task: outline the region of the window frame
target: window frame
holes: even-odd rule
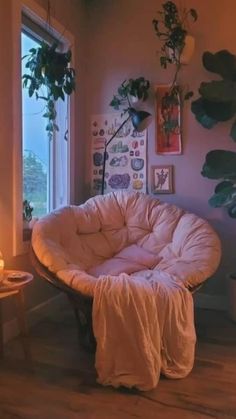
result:
[[[37,26],[41,26],[43,31],[45,31],[47,19],[47,12],[33,0],[24,0],[19,2],[12,8],[13,48],[13,95],[12,99],[13,105],[13,257],[25,253],[29,250],[30,241],[24,241],[23,236],[23,219],[22,214],[23,192],[23,175],[22,166],[23,162],[22,143],[22,91],[21,68],[21,43],[22,21],[22,13],[31,21],[34,22]],[[68,194],[67,198],[69,204],[74,202],[74,179],[75,157],[74,149],[75,127],[74,128],[75,120],[74,116],[75,110],[75,99],[73,94],[69,99],[70,111],[68,117],[69,138],[67,159],[68,171]],[[51,18],[50,29],[53,38],[60,39],[65,48],[71,46],[72,54],[74,58],[74,36],[66,29],[66,36],[61,36],[65,32],[65,28],[55,18]],[[56,198],[52,196],[53,203]],[[55,173],[52,174],[55,179]]]

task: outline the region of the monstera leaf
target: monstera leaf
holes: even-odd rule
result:
[[[205,162],[203,166],[202,173],[203,176],[212,179],[223,179],[216,187],[213,196],[209,200],[209,204],[213,207],[227,207],[228,213],[232,218],[236,218],[236,152],[221,150],[214,150],[209,152],[206,156]]]
[[[210,129],[218,122],[230,120],[236,113],[236,57],[225,49],[214,54],[206,51],[203,55],[203,64],[206,69],[220,75],[224,80],[216,80],[208,82],[202,82],[199,89],[201,97],[192,102],[192,112],[194,113],[197,120],[204,127]],[[230,131],[230,135],[235,142],[236,140],[236,121],[235,121]]]

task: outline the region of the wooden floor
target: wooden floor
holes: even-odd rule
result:
[[[232,418],[236,418],[236,324],[231,323],[223,313],[202,310],[196,313],[198,341],[195,366],[192,372],[187,378],[180,380],[170,380],[162,378],[155,390],[149,392],[141,393],[102,387],[97,384],[93,356],[86,353],[78,347],[75,323],[72,313],[67,308],[38,324],[31,332],[31,337],[33,357],[33,369],[29,369],[23,358],[18,338],[7,345],[5,358],[0,364],[0,419],[11,419],[15,418],[28,419],[118,419],[134,418],[149,419]]]

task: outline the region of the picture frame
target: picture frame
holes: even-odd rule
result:
[[[157,165],[151,167],[151,192],[154,194],[169,194],[174,193],[173,180],[173,165]]]
[[[172,87],[169,85],[158,85],[155,87],[156,109],[156,139],[155,143],[156,147],[156,153],[162,155],[177,155],[182,154],[181,122],[181,111],[179,90],[178,86]]]

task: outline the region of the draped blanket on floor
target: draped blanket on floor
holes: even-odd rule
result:
[[[135,387],[140,390],[150,390],[156,386],[161,373],[170,378],[181,378],[186,376],[191,370],[193,366],[196,337],[194,323],[192,295],[180,280],[175,277],[157,270],[155,271],[146,270],[132,276],[123,273],[118,276],[100,276],[96,283],[93,304],[93,328],[97,343],[96,356],[96,367],[98,375],[98,382],[104,385]]]

